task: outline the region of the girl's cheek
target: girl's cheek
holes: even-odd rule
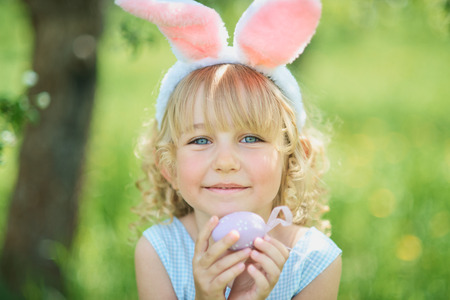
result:
[[[253,167],[255,171],[259,173],[262,176],[270,175],[264,172],[271,171],[276,171],[280,170],[281,172],[282,165],[280,155],[275,151],[272,152],[263,154],[264,155],[249,155],[248,159],[250,163]]]
[[[197,174],[201,173],[202,169],[205,159],[200,156],[185,155],[181,155],[177,157],[177,173],[179,177],[179,180],[186,181],[195,181]]]

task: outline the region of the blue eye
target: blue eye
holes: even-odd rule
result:
[[[205,138],[197,138],[190,142],[190,144],[204,145],[212,143],[207,139]]]
[[[241,142],[246,143],[255,143],[263,141],[259,138],[254,136],[245,136],[241,141]]]

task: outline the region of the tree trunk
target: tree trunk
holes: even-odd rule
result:
[[[94,98],[97,70],[96,64],[97,52],[96,45],[102,29],[103,11],[100,0],[24,0],[30,15],[35,40],[33,58],[33,69],[39,76],[39,81],[29,92],[30,104],[35,105],[36,101],[44,105],[49,96],[51,101],[46,109],[36,108],[40,111],[38,121],[27,125],[20,154],[20,166],[15,188],[12,195],[5,239],[1,260],[1,272],[4,280],[11,290],[22,295],[25,285],[29,288],[30,284],[41,289],[44,294],[66,294],[60,268],[55,257],[56,248],[62,246],[69,250],[77,226],[78,196],[81,184],[82,170]]]

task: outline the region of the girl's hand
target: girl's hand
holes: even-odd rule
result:
[[[259,238],[255,240],[254,245],[256,249],[251,251],[251,261],[247,266],[247,271],[241,275],[237,277],[233,284],[229,299],[250,299],[254,300],[259,299],[266,299],[278,281],[280,275],[284,265],[289,256],[289,251],[282,243],[275,239],[267,236],[263,239]]]
[[[234,252],[226,250],[239,240],[239,232],[233,231],[228,234],[222,239],[210,246],[209,241],[212,231],[218,223],[218,217],[212,217],[205,226],[199,233],[195,246],[195,250],[192,264],[196,293],[196,299],[225,299],[224,295],[226,286],[245,270],[245,266],[244,261],[249,258],[251,251],[249,248]]]

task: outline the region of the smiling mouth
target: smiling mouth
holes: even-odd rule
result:
[[[213,192],[222,193],[229,193],[242,191],[248,188],[249,187],[237,185],[230,185],[224,184],[226,185],[217,185],[205,187],[208,190]]]

